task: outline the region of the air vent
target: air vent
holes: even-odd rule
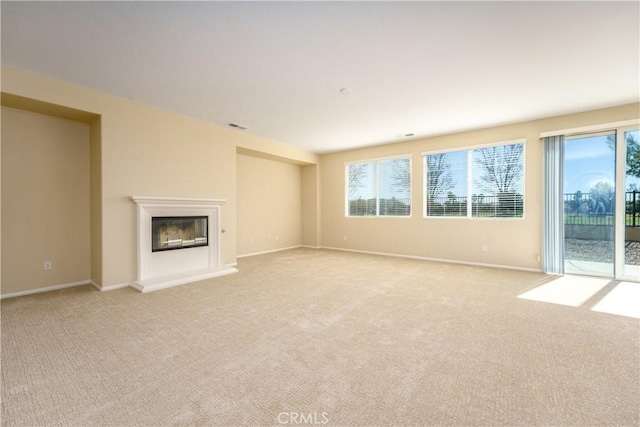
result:
[[[241,130],[245,130],[248,128],[244,126],[236,123],[228,123],[228,126],[234,128]]]

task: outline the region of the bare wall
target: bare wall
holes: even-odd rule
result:
[[[4,249],[2,259],[2,294],[6,294],[40,288],[89,280],[91,275],[90,248],[90,179],[89,170],[90,130],[88,124],[15,109],[2,107],[2,245]],[[52,261],[52,270],[45,271],[43,267],[44,261]]]
[[[98,286],[102,286],[102,218],[101,214],[102,210],[102,176],[101,153],[101,120],[99,116],[90,122],[90,173],[91,179],[90,196],[91,206],[90,210],[91,224],[91,280]]]
[[[320,183],[319,166],[314,164],[302,166],[302,184],[303,188],[302,193],[302,245],[313,247],[320,247],[320,208],[321,204],[320,197]]]
[[[301,166],[245,155],[237,154],[237,165],[238,237],[238,255],[244,255],[274,250],[301,245],[302,225],[302,177]]]

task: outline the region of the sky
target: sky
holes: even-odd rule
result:
[[[570,139],[565,141],[565,160],[564,193],[575,193],[577,190],[587,194],[597,182],[608,182],[613,186],[615,179],[615,152],[608,146],[606,134],[599,136],[588,136],[577,139]],[[633,182],[640,187],[640,178],[627,176],[625,191]],[[638,139],[639,131],[633,131],[634,136]]]

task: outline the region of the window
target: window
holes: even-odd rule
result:
[[[346,205],[345,210],[347,216],[411,216],[411,160],[410,156],[404,156],[371,161],[345,164],[346,190]]]
[[[524,142],[495,145],[468,150],[431,153],[423,153],[424,159],[425,198],[424,217],[473,217],[496,218],[522,218],[524,210]]]

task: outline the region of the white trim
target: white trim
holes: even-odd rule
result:
[[[490,221],[494,220],[499,221],[506,221],[525,220],[524,212],[522,217],[492,217],[486,216],[488,217],[466,216],[455,216],[451,215],[451,216],[446,215],[436,216],[423,216],[422,219],[431,220],[431,219],[436,220],[459,220],[482,221]]]
[[[138,280],[131,284],[132,288],[142,293],[146,293],[158,290],[209,279],[239,272],[237,269],[230,267],[223,266],[213,271],[205,269],[200,272],[189,272],[185,274],[178,274],[170,276],[156,277],[145,280]]]
[[[5,294],[0,295],[0,299],[10,298],[15,297],[22,296],[39,293],[63,289],[85,285],[92,284],[92,280],[85,280],[63,284],[45,287],[28,290],[11,293]]]
[[[381,157],[361,160],[344,162],[344,165],[347,166],[354,164],[367,163],[384,161],[404,158],[408,158],[411,159],[413,155],[412,153],[408,154],[396,155],[391,156]]]
[[[341,251],[359,253],[382,256],[402,258],[413,259],[417,260],[438,262],[456,264],[495,268],[533,272],[542,272],[542,269],[537,269],[520,267],[501,265],[484,263],[480,263],[464,261],[446,259],[409,255],[389,253],[359,250],[342,248],[323,246],[320,248],[323,249]]]
[[[221,205],[226,203],[228,201],[225,199],[217,199],[195,198],[162,197],[158,196],[130,196],[130,199],[138,204],[143,203],[153,204],[154,203],[159,203],[164,205],[171,204],[177,204],[181,205],[188,204]]]
[[[614,266],[614,278],[618,278],[622,276],[625,269],[626,225],[626,182],[627,156],[626,158],[627,144],[625,134],[629,130],[625,129],[618,129],[614,131],[615,139],[615,151],[614,197]]]
[[[131,287],[133,285],[130,283],[123,283],[105,286],[100,285],[93,281],[91,281],[91,283],[95,288],[101,292],[105,292],[120,289]]]
[[[347,219],[356,218],[363,218],[382,219],[386,218],[405,219],[410,219],[414,216],[411,214],[409,215],[404,216],[394,215],[350,215],[352,216],[347,215],[346,214],[344,218],[349,218]]]
[[[552,136],[568,135],[584,133],[588,133],[607,130],[614,130],[617,128],[637,125],[640,124],[640,118],[636,119],[621,121],[608,123],[593,125],[567,129],[550,131],[541,132],[539,138],[551,137]]]
[[[316,249],[322,249],[322,247],[320,246],[303,245],[302,245],[299,247],[305,248],[314,249],[318,250]]]
[[[613,130],[606,130],[598,132],[580,133],[579,134],[565,135],[564,141],[569,141],[579,139],[590,138],[602,136],[611,136],[616,134],[616,129],[611,129]]]
[[[132,287],[143,292],[147,292],[147,286],[152,290],[168,287],[168,283],[178,285],[221,275],[230,268],[221,265],[220,224],[220,215],[221,206],[226,203],[225,199],[179,198],[171,197],[142,196],[129,196],[137,205],[137,277]],[[152,219],[156,216],[203,216],[208,217],[208,246],[185,248],[185,251],[152,252],[151,241]],[[189,281],[189,274],[193,276]]]
[[[425,156],[433,154],[447,153],[452,152],[466,151],[485,148],[488,148],[496,146],[512,145],[519,144],[526,144],[527,141],[525,137],[517,139],[499,142],[495,142],[478,144],[474,145],[457,147],[455,148],[437,149],[421,152],[421,156]]]
[[[282,248],[276,249],[263,251],[240,255],[237,256],[237,258],[244,258],[249,257],[266,254],[284,251],[299,248],[304,246],[302,245],[295,245],[297,246],[293,246]]]

